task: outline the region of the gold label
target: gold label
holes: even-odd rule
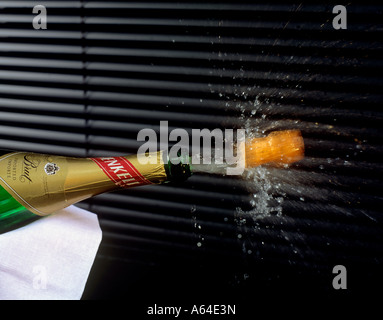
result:
[[[98,194],[114,190],[121,187],[127,188],[145,184],[160,183],[166,180],[167,176],[163,165],[156,164],[141,165],[137,159],[137,155],[122,157],[94,158],[77,158],[20,152],[12,153],[0,157],[0,184],[20,203],[33,213],[42,216],[47,215],[80,201]],[[159,152],[153,156],[161,157],[163,153]]]
[[[42,155],[30,153],[11,153],[0,158],[0,183],[15,199],[32,212],[39,215],[45,215],[50,213],[50,204],[65,202],[64,188],[63,183],[67,174],[67,163],[65,157],[55,157],[47,155]]]

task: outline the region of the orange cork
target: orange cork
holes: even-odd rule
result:
[[[261,165],[267,163],[272,163],[277,165],[288,164],[301,160],[304,156],[304,144],[303,139],[299,130],[285,130],[283,131],[276,131],[271,133],[267,136],[262,138],[255,138],[246,140],[245,146],[246,160],[246,167],[249,168]]]

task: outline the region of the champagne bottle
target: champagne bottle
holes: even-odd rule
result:
[[[81,201],[99,194],[120,189],[146,185],[185,181],[192,175],[192,171],[218,174],[222,174],[222,169],[226,166],[217,166],[213,164],[201,164],[193,165],[192,157],[179,154],[176,158],[170,159],[167,152],[160,151],[148,153],[144,155],[137,154],[120,157],[80,158],[25,152],[10,152],[0,151],[0,234],[23,226],[41,217],[49,215],[59,210]],[[273,132],[268,137],[247,140],[242,155],[248,168],[271,162],[276,163],[292,163],[303,158],[303,140],[299,131],[290,131]],[[142,161],[142,155],[147,161]]]
[[[168,159],[162,151],[145,155],[148,158],[155,157],[153,163],[141,164],[137,154],[123,157],[78,158],[23,152],[1,152],[0,154],[0,234],[25,225],[39,218],[53,213],[68,206],[102,193],[109,192],[122,188],[129,188],[144,185],[168,183],[172,181],[179,182],[185,180],[191,176],[190,166],[184,158],[180,157],[178,164]]]

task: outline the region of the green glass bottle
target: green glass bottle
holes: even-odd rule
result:
[[[86,158],[76,158],[24,152],[14,152],[0,151],[0,234],[16,229],[73,204],[101,193],[109,192],[123,188],[127,188],[145,185],[184,181],[191,176],[191,168],[186,159],[181,157],[176,165],[162,151],[146,154],[145,159],[155,160],[144,163],[139,159],[139,155],[132,155],[124,157]]]
[[[34,221],[40,217],[30,211],[18,202],[0,185],[0,233],[2,233],[21,227]]]

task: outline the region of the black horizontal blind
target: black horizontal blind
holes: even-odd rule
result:
[[[32,24],[34,1],[2,1],[0,20],[0,147],[79,156],[91,156],[135,153],[141,142],[137,142],[137,133],[144,128],[151,128],[158,132],[161,119],[169,122],[169,129],[246,128],[249,135],[260,136],[275,130],[300,128],[306,144],[306,159],[287,168],[259,168],[245,174],[246,178],[196,175],[181,185],[151,186],[102,195],[79,205],[98,214],[103,232],[103,241],[98,254],[86,297],[121,297],[129,294],[126,286],[136,288],[162,286],[196,288],[203,278],[204,287],[229,288],[239,294],[270,288],[287,291],[293,283],[332,293],[332,266],[343,264],[352,271],[358,284],[366,286],[375,279],[382,264],[381,164],[382,152],[381,108],[382,94],[382,6],[367,4],[347,4],[348,30],[334,30],[332,24],[334,4],[282,2],[253,3],[247,2],[40,1],[48,10],[48,30],[34,30]],[[124,271],[137,266],[140,284]]]
[[[81,17],[79,13],[80,1],[44,1],[37,3],[33,1],[2,1],[0,6],[1,10],[0,22],[1,26],[0,37],[0,67],[1,73],[0,77],[1,137],[1,148],[36,151],[81,156],[85,156],[86,132],[83,81],[83,69],[81,39]],[[32,13],[32,9],[38,4],[47,6],[49,13],[50,27],[46,30],[34,30],[32,20],[36,15]]]

